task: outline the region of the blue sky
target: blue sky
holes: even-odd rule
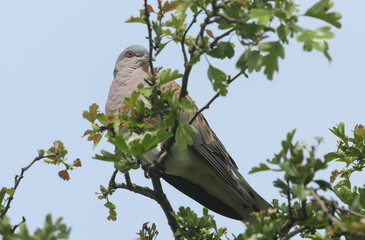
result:
[[[115,223],[107,221],[107,210],[95,194],[99,189],[100,184],[107,185],[113,169],[111,164],[94,160],[91,157],[102,149],[112,149],[104,141],[95,150],[81,135],[90,125],[81,117],[82,111],[95,102],[103,109],[111,81],[115,60],[124,48],[133,44],[147,45],[145,25],[139,24],[128,24],[123,21],[133,14],[137,15],[143,1],[80,1],[2,0],[0,4],[0,100],[2,136],[0,140],[0,186],[13,186],[15,175],[36,156],[36,149],[49,148],[54,140],[61,139],[68,149],[70,162],[79,157],[84,165],[70,173],[71,181],[65,182],[56,175],[61,168],[39,162],[27,172],[16,194],[9,213],[13,224],[18,223],[24,215],[31,230],[43,225],[46,214],[51,212],[54,218],[62,216],[67,224],[72,227],[71,239],[133,239],[144,222],[155,222],[160,232],[159,239],[169,239],[171,234],[162,211],[155,202],[127,191],[117,191],[110,199],[117,205],[118,219]],[[360,0],[344,1],[335,0],[335,9],[343,14],[343,28],[335,31],[336,37],[329,41],[333,62],[329,63],[319,52],[303,53],[301,44],[294,43],[286,48],[285,59],[280,62],[280,71],[270,82],[261,74],[252,74],[249,79],[237,79],[229,89],[228,96],[217,100],[204,114],[217,135],[235,160],[246,180],[267,200],[274,198],[282,200],[272,183],[278,176],[270,173],[247,174],[251,168],[271,157],[280,150],[280,142],[288,132],[297,127],[296,139],[314,143],[314,136],[324,137],[325,142],[320,148],[319,155],[336,149],[336,138],[327,130],[340,121],[346,122],[347,132],[358,123],[364,124],[365,80],[365,54],[363,21],[359,20],[365,8],[365,2]],[[214,94],[206,75],[207,62],[203,59],[192,72],[188,93],[202,107]],[[157,59],[156,64],[163,67],[182,70],[180,46],[171,44]],[[175,210],[182,205],[191,207],[200,215],[202,207],[167,184],[162,184]],[[243,223],[215,215],[218,225],[227,227],[232,232],[236,234],[243,230]],[[132,173],[132,180],[141,185],[150,185],[149,181],[144,179],[142,170]],[[233,75],[237,72],[232,62],[225,61],[215,65]],[[323,23],[303,18],[303,25],[310,27],[321,27]],[[364,178],[354,174],[354,180],[360,185],[364,185]],[[329,179],[329,170],[321,173],[321,178]],[[340,168],[342,164],[332,164],[329,169]]]

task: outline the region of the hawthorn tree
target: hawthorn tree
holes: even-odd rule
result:
[[[141,165],[138,159],[162,141],[167,141],[166,147],[161,155],[160,160],[166,157],[173,143],[182,151],[192,144],[191,134],[195,134],[195,129],[190,125],[199,114],[210,107],[211,103],[221,96],[226,96],[231,82],[240,77],[249,77],[252,72],[263,72],[269,80],[273,79],[274,73],[278,71],[279,59],[284,59],[285,48],[291,41],[296,40],[302,43],[304,52],[315,50],[323,53],[324,57],[331,61],[326,40],[334,37],[331,27],[341,28],[341,14],[331,11],[334,2],[327,0],[319,0],[311,7],[302,12],[296,2],[291,0],[226,0],[202,0],[150,1],[144,0],[143,7],[137,16],[130,17],[126,22],[146,24],[150,55],[149,68],[145,70],[151,75],[146,81],[150,87],[141,86],[130,97],[125,99],[125,108],[120,112],[104,114],[95,103],[82,116],[91,123],[91,129],[86,130],[84,135],[95,147],[103,137],[116,148],[114,152],[103,150],[93,158],[113,163],[115,168],[107,186],[101,186],[99,198],[106,201],[105,206],[109,211],[108,220],[115,220],[117,216],[116,206],[112,202],[112,194],[119,189],[127,189],[158,202],[165,214],[174,239],[222,239],[229,230],[225,228],[218,227],[207,209],[203,208],[203,216],[199,217],[190,208],[180,207],[178,212],[172,207],[161,186],[158,165],[146,166]],[[314,239],[337,239],[342,236],[348,239],[365,239],[365,188],[351,185],[351,173],[363,170],[365,162],[365,131],[362,125],[355,126],[352,136],[345,135],[344,124],[340,123],[330,130],[339,138],[337,150],[327,154],[323,158],[315,156],[322,139],[317,139],[319,145],[311,146],[293,141],[295,130],[287,134],[287,138],[282,141],[282,150],[272,158],[252,169],[250,173],[262,171],[274,171],[283,173],[281,177],[274,181],[274,185],[285,198],[285,202],[273,200],[271,209],[254,214],[260,224],[247,226],[246,231],[232,238],[237,239],[289,239],[299,234],[303,237]],[[206,77],[211,83],[216,94],[186,123],[179,118],[180,111],[191,112],[195,105],[186,97],[191,69],[206,59],[209,64]],[[12,226],[5,216],[4,207],[11,202],[15,188],[2,188],[0,196],[2,221],[0,225],[0,233],[8,239],[31,239],[23,223],[18,233],[13,233],[18,225]],[[176,70],[153,67],[152,57],[158,57],[167,44],[174,44],[180,49],[184,65],[184,71],[180,73]],[[149,175],[154,189],[140,186],[130,180],[129,171],[141,169]],[[315,177],[318,171],[326,168],[331,161],[340,161],[346,164],[345,169],[333,171],[328,181]],[[209,58],[225,61],[239,55],[236,65],[237,73],[229,73],[210,63]],[[182,89],[178,98],[173,98],[173,91],[161,93],[159,88],[162,84],[180,79],[182,83]],[[155,224],[144,224],[138,235],[140,239],[156,239],[159,234]],[[323,21],[324,25],[314,29],[309,29],[302,25],[300,20],[304,17],[316,18]],[[61,230],[61,234],[52,239],[68,238],[68,229],[57,221],[54,233]],[[154,103],[152,108],[148,108],[139,100],[141,96]],[[124,176],[126,182],[116,183],[116,176],[120,171]],[[325,192],[333,192],[339,199],[331,200],[325,197]],[[161,117],[162,123],[156,127],[150,124],[157,117]],[[128,129],[128,134],[120,134],[120,128]]]
[[[192,142],[191,135],[196,133],[194,128],[190,125],[198,115],[220,96],[227,95],[229,83],[242,76],[248,78],[251,72],[263,72],[270,81],[278,69],[279,60],[284,58],[285,47],[293,39],[303,43],[303,51],[318,50],[331,62],[327,40],[334,37],[331,26],[341,28],[341,14],[329,11],[334,3],[328,0],[320,0],[302,14],[294,1],[250,1],[238,0],[228,1],[206,0],[166,1],[149,2],[145,0],[139,15],[130,17],[126,22],[145,24],[147,28],[150,58],[148,71],[150,76],[146,81],[150,87],[141,86],[126,100],[123,111],[106,115],[98,111],[98,106],[94,103],[83,116],[92,123],[92,128],[84,133],[96,146],[104,135],[116,149],[114,153],[103,150],[94,157],[100,160],[114,162],[115,170],[107,187],[101,187],[101,197],[106,199],[110,214],[108,219],[116,220],[115,206],[110,200],[110,195],[119,188],[126,189],[145,196],[158,202],[165,214],[175,239],[220,239],[226,232],[226,228],[218,228],[206,209],[200,218],[188,208],[181,207],[177,213],[172,208],[162,190],[158,173],[158,162],[163,161],[173,143],[183,152]],[[344,236],[349,239],[364,237],[363,188],[356,187],[352,190],[348,179],[339,181],[336,185],[332,185],[336,176],[348,177],[353,171],[361,171],[364,165],[362,157],[364,140],[363,125],[356,126],[354,131],[357,135],[351,138],[344,135],[344,124],[331,129],[341,140],[338,152],[328,153],[323,160],[315,156],[317,146],[308,146],[292,142],[295,131],[290,132],[282,143],[283,150],[268,162],[270,166],[264,163],[252,169],[251,173],[262,171],[283,171],[283,178],[275,180],[274,184],[286,198],[288,202],[283,203],[273,200],[273,208],[266,212],[254,213],[259,221],[259,225],[248,225],[246,231],[235,238],[289,239],[297,234],[314,239]],[[180,110],[189,113],[194,110],[194,105],[186,96],[191,69],[200,61],[203,55],[208,62],[207,76],[217,94],[186,123],[179,118]],[[167,146],[155,166],[142,166],[143,170],[150,175],[154,189],[139,186],[130,180],[129,171],[140,168],[139,158],[162,141],[167,141]],[[184,64],[183,73],[170,69],[154,68],[152,59],[162,52],[167,44],[174,44],[181,49],[181,54]],[[327,168],[328,162],[335,159],[347,162],[347,170],[332,173],[331,183],[315,178],[316,171]],[[236,55],[240,56],[236,63],[237,73],[228,73],[210,63],[209,58],[225,61]],[[175,99],[171,91],[161,93],[158,88],[163,84],[181,78],[182,87],[179,97]],[[300,24],[301,17],[309,17],[319,19],[325,22],[325,26],[314,29],[306,28]],[[348,206],[344,208],[318,194],[321,191],[333,191]],[[158,233],[154,224],[151,228],[145,224],[139,234],[142,239],[154,239]],[[125,177],[125,183],[115,183],[116,172],[122,172]],[[141,96],[154,103],[152,108],[145,107],[142,101],[137,100]],[[149,125],[158,115],[163,119],[162,124],[155,126]],[[358,154],[355,158],[359,161],[354,165],[354,156],[349,155],[349,147]],[[128,130],[128,134],[118,134],[121,127]],[[349,146],[349,139],[355,139],[354,146]],[[319,233],[319,229],[326,229],[324,236]],[[230,39],[238,39],[234,43]]]

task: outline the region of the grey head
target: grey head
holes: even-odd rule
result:
[[[128,47],[119,55],[119,56],[116,62],[115,68],[114,71],[114,76],[118,75],[117,74],[123,66],[130,66],[134,68],[138,68],[143,67],[147,64],[148,64],[149,58],[149,54],[148,50],[144,47],[140,45],[133,45]]]

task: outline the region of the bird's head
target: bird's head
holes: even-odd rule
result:
[[[140,45],[134,45],[127,47],[119,56],[117,60],[114,72],[114,76],[122,67],[126,67],[137,68],[144,67],[148,64],[149,60],[149,54],[148,50],[144,47]]]

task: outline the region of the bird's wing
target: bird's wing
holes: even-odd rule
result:
[[[260,207],[256,207],[252,202],[257,199],[254,199],[257,194],[243,178],[239,172],[237,166],[221,142],[217,137],[202,114],[199,114],[192,124],[196,128],[199,133],[191,135],[193,139],[193,143],[192,147],[196,150],[203,160],[214,172],[220,179],[224,182],[240,197],[247,208],[253,208],[253,210],[258,211]],[[176,82],[173,81],[161,86],[161,91],[176,90],[175,95],[177,97],[179,96],[181,87]],[[185,122],[189,122],[198,109],[196,108],[192,113],[188,114],[184,112],[181,113],[181,119]],[[191,100],[189,96],[186,97]]]

